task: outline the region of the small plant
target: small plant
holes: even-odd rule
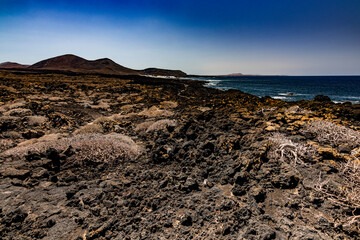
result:
[[[145,121],[145,122],[138,124],[135,129],[136,132],[145,131],[152,125],[156,122],[153,121]]]
[[[113,117],[108,117],[102,116],[104,117],[100,117],[94,120],[91,124],[98,124],[100,125],[107,122],[114,121],[112,118]]]
[[[14,142],[12,140],[8,139],[0,139],[0,152],[1,152],[13,146],[14,144]]]
[[[72,133],[75,135],[84,134],[88,134],[103,133],[103,130],[101,125],[93,123],[90,123],[74,131],[76,132]]]
[[[313,112],[308,110],[298,107],[300,106],[293,106],[291,107],[290,107],[286,109],[285,108],[285,113],[294,114],[309,114]]]
[[[45,116],[30,116],[26,117],[26,119],[28,123],[28,125],[33,126],[38,126],[44,123],[48,120]]]
[[[175,108],[178,106],[178,103],[173,101],[163,101],[162,103],[161,101],[161,106],[166,109],[170,109]]]
[[[253,113],[255,114],[262,117],[264,120],[268,120],[271,115],[275,113],[275,111],[279,108],[275,107],[271,107],[273,108],[262,108],[258,110],[257,110]]]
[[[176,127],[177,125],[177,124],[176,120],[162,119],[164,120],[161,120],[157,121],[152,124],[147,128],[146,132],[152,132],[162,130],[166,128],[167,127]]]
[[[32,115],[32,111],[29,109],[19,108],[15,108],[3,113],[5,117],[6,116],[21,116]]]
[[[316,136],[316,140],[324,144],[329,144],[334,147],[342,144],[346,144],[353,148],[360,146],[360,132],[354,130],[344,126],[338,125],[334,123],[327,121],[321,120],[313,121],[305,125],[303,131],[305,133],[310,133]]]
[[[137,114],[141,116],[152,117],[169,117],[174,115],[174,112],[167,110],[163,110],[158,108],[154,106],[148,109],[145,109]]]
[[[112,134],[108,135],[96,134],[80,134],[73,137],[64,138],[55,140],[37,143],[22,147],[17,147],[8,150],[1,154],[6,157],[19,157],[21,158],[28,154],[29,150],[31,152],[45,153],[48,149],[53,148],[61,152],[71,146],[75,150],[75,154],[71,156],[72,160],[79,163],[90,162],[97,162],[114,163],[121,160],[126,160],[134,158],[141,153],[141,149],[130,137],[120,134]]]
[[[278,133],[274,133],[269,139],[271,143],[270,148],[268,152],[268,159],[277,159],[279,160],[293,163],[294,165],[299,164],[305,164],[318,154],[315,147],[307,144],[300,143],[296,143],[287,138],[285,135]]]
[[[6,132],[5,132],[1,134],[2,136],[2,137],[10,139],[18,139],[22,138],[22,137],[21,133],[14,131],[8,131]]]
[[[315,186],[315,190],[319,192],[323,195],[328,199],[333,202],[338,206],[352,210],[352,216],[346,217],[342,219],[342,223],[346,225],[351,225],[358,222],[360,219],[360,214],[355,212],[360,209],[360,166],[356,161],[350,160],[345,163],[341,163],[339,171],[339,176],[344,180],[344,184],[341,188],[337,189],[331,189],[328,185],[330,179],[322,179],[321,175],[319,175],[319,181]]]

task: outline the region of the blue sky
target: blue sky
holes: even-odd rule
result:
[[[122,65],[137,69],[153,67],[181,69],[188,73],[199,74],[223,74],[239,72],[249,74],[330,75],[350,75],[360,74],[360,0],[352,0],[202,0],[198,1],[192,0],[134,0],[130,1],[92,0],[53,1],[37,0],[0,0],[0,62],[11,61],[30,64],[54,56],[70,53],[89,59],[108,57]]]

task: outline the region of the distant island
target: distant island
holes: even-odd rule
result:
[[[244,74],[240,73],[231,73],[233,74],[221,75],[224,76],[244,76]]]

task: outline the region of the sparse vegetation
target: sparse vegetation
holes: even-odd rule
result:
[[[312,113],[312,111],[301,108],[298,106],[292,106],[290,107],[286,109],[285,108],[285,113],[296,114],[308,114]]]
[[[14,142],[12,140],[8,139],[0,139],[0,152],[1,152],[13,146],[14,144]]]
[[[2,137],[10,139],[17,139],[22,138],[22,136],[19,132],[13,131],[6,131],[8,132],[4,132],[2,135]]]
[[[152,124],[147,128],[146,132],[150,132],[162,130],[166,128],[167,127],[176,127],[177,123],[176,120],[162,119],[164,120],[161,120],[157,121]]]
[[[46,123],[47,119],[45,116],[27,116],[26,119],[28,123],[28,125],[33,126],[38,126],[42,124]]]
[[[341,219],[342,223],[350,225],[357,222],[360,218],[359,214],[354,213],[360,208],[360,166],[355,157],[354,157],[345,163],[337,163],[339,166],[339,177],[342,178],[343,183],[337,189],[329,185],[330,179],[329,177],[323,179],[320,171],[319,181],[314,185],[314,189],[320,193],[321,193],[322,197],[330,200],[340,207],[344,207],[352,210],[351,216],[346,216]],[[299,164],[307,167],[309,172],[313,172],[317,171],[313,165],[314,156],[319,157],[316,147],[308,144],[300,143],[295,143],[282,134],[278,133],[274,133],[269,139],[271,142],[267,157],[294,164],[295,166]],[[326,131],[330,127],[336,124],[323,123],[324,121],[311,126],[316,129],[322,134],[324,130],[319,128],[326,126]],[[333,129],[342,133],[352,130],[338,125]],[[328,135],[326,134],[321,136],[321,140],[327,143],[335,141],[333,138],[329,139]],[[343,142],[344,136],[341,135],[335,140],[338,145],[340,137]]]
[[[23,101],[19,101],[14,103],[5,104],[1,106],[0,107],[0,112],[4,112],[14,109],[19,108],[23,108],[26,104],[27,103]]]
[[[334,147],[338,146],[342,144],[346,144],[353,148],[360,146],[360,132],[354,130],[347,127],[336,124],[332,122],[321,120],[313,121],[305,125],[304,126],[303,132],[313,134],[316,138],[317,141],[323,144],[328,144]]]
[[[88,134],[103,133],[103,129],[101,125],[99,124],[92,123],[85,125],[78,129],[72,134],[76,135],[83,134]]]
[[[48,149],[53,148],[61,152],[71,146],[77,153],[72,156],[73,160],[79,163],[90,162],[99,162],[114,163],[117,161],[131,159],[137,156],[141,151],[140,147],[129,137],[119,134],[102,135],[100,134],[79,134],[79,135],[72,137],[49,141],[36,143],[34,144],[22,147],[17,147],[4,152],[3,155],[8,157],[13,156],[23,158],[29,151],[32,152],[45,153]]]
[[[29,109],[19,108],[15,108],[3,113],[6,116],[21,116],[32,115],[32,111]]]
[[[160,109],[155,106],[152,107],[147,109],[145,109],[137,114],[141,116],[143,116],[150,117],[148,118],[157,117],[169,117],[174,115],[173,111],[165,110]]]
[[[340,176],[345,183],[337,189],[332,188],[329,184],[330,179],[328,178],[323,179],[321,175],[319,177],[319,182],[315,185],[315,189],[319,192],[325,197],[333,202],[337,205],[344,208],[352,210],[351,211],[348,216],[344,216],[341,220],[343,224],[348,225],[352,225],[360,220],[359,208],[360,210],[360,165],[356,161],[350,160],[348,162],[340,164],[340,171],[339,178]],[[360,231],[360,226],[358,226],[358,227]]]
[[[143,122],[139,124],[135,127],[135,131],[137,132],[142,131],[146,131],[149,127],[155,123],[155,121],[146,121],[144,122]]]
[[[313,157],[317,155],[316,149],[314,146],[302,143],[296,143],[287,138],[286,136],[280,133],[274,133],[269,139],[271,143],[270,148],[268,152],[268,158],[272,159],[276,159],[297,165],[298,164],[305,164],[309,162],[313,161]]]
[[[178,105],[178,103],[173,101],[163,101],[162,103],[161,101],[161,106],[166,109],[172,109],[177,107]]]

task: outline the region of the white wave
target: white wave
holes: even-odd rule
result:
[[[360,97],[352,96],[345,96],[342,98],[349,99],[360,100]]]
[[[223,90],[224,91],[232,89],[233,89],[235,88],[227,87],[216,87],[216,89]]]
[[[282,96],[270,96],[274,99],[278,99],[281,100],[290,99],[288,97]]]
[[[210,87],[216,87],[221,81],[222,80],[211,79],[207,79],[205,85],[203,86]]]
[[[360,104],[360,101],[332,101],[337,104],[342,104],[346,102],[349,102],[353,104]]]
[[[292,92],[287,92],[285,93],[280,93],[277,95],[284,96],[293,96],[298,95]]]

